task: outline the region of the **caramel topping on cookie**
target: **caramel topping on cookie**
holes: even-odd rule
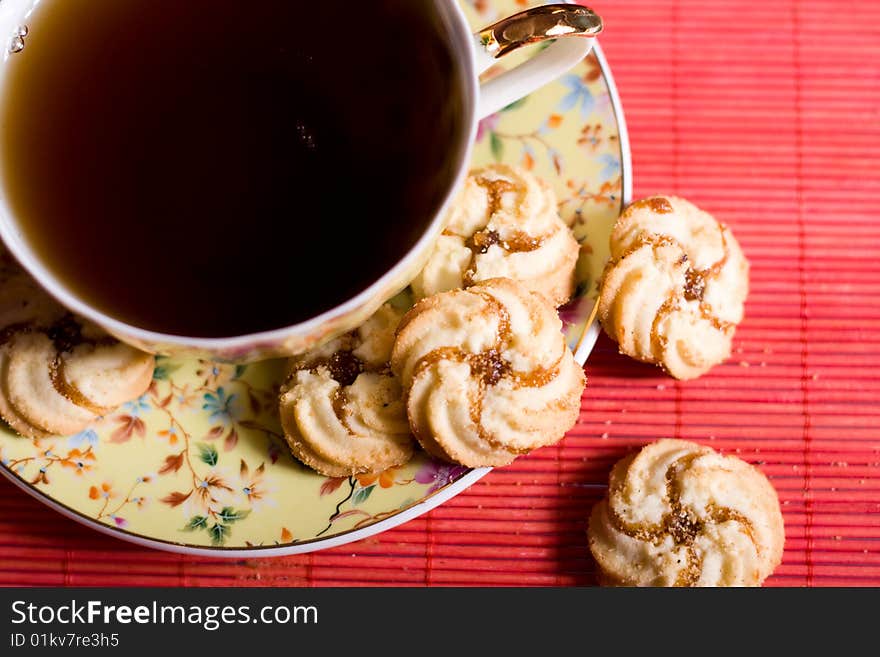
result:
[[[526,253],[538,250],[543,246],[544,242],[542,238],[532,236],[523,232],[514,232],[502,241],[503,248],[510,253]]]
[[[66,314],[59,320],[53,324],[46,330],[46,334],[53,343],[58,352],[70,351],[76,345],[82,342],[82,324],[75,319],[72,314]]]
[[[471,370],[475,376],[479,378],[483,384],[488,386],[495,385],[510,371],[510,364],[505,361],[496,349],[490,349],[474,356],[470,361]]]
[[[514,181],[498,177],[490,177],[486,175],[477,174],[475,178],[477,184],[485,190],[488,196],[488,203],[487,216],[493,215],[503,208],[503,195],[508,193],[519,194],[521,190],[518,189]]]
[[[484,230],[476,233],[466,242],[470,249],[477,254],[483,254],[487,253],[490,247],[500,243],[500,235],[497,231],[491,230]],[[467,269],[470,271],[473,269],[473,265]]]
[[[684,294],[686,299],[690,301],[701,301],[704,294],[706,283],[703,272],[699,272],[689,268],[685,273],[685,277]]]
[[[352,385],[357,378],[364,370],[364,364],[350,351],[343,350],[334,354],[328,359],[327,364],[330,375],[340,386],[346,387]]]
[[[670,214],[674,212],[674,208],[667,198],[660,196],[656,196],[637,201],[630,206],[633,210],[647,209],[657,214]]]

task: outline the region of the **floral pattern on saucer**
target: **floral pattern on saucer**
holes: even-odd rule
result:
[[[121,537],[145,537],[165,544],[222,550],[312,544],[383,521],[439,492],[469,472],[466,468],[435,462],[421,453],[408,465],[376,475],[326,479],[301,465],[288,454],[276,414],[276,398],[284,364],[277,361],[241,366],[158,357],[154,380],[147,393],[77,435],[28,441],[0,424],[0,462],[6,473],[79,516],[112,528]],[[480,122],[473,165],[497,161],[521,165],[550,181],[557,188],[562,216],[571,223],[582,247],[577,298],[561,311],[570,345],[575,348],[587,329],[596,282],[607,257],[607,237],[622,205],[624,165],[618,123],[607,81],[596,55],[592,54],[565,77]],[[519,0],[471,0],[463,4],[475,28],[534,3]]]

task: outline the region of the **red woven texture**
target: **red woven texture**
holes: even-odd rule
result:
[[[603,337],[588,364],[589,383],[579,424],[559,447],[545,449],[489,476],[466,492],[426,516],[366,541],[319,553],[288,558],[228,562],[178,556],[136,548],[77,526],[0,480],[0,583],[26,585],[585,585],[594,583],[594,567],[585,544],[586,517],[603,492],[610,465],[629,450],[661,436],[694,439],[759,464],[772,479],[782,500],[787,532],[785,559],[769,585],[880,585],[880,236],[877,216],[880,182],[880,4],[872,2],[776,1],[594,0],[608,27],[601,40],[619,85],[631,132],[636,197],[660,191],[686,196],[731,225],[752,262],[752,292],[731,361],[696,382],[678,383],[624,357]]]

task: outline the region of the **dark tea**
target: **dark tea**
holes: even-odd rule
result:
[[[465,123],[462,74],[441,19],[431,0],[380,0],[352,3],[281,0],[43,0],[29,19],[23,49],[10,55],[2,96],[2,166],[6,200],[19,227],[39,258],[76,296],[110,316],[140,328],[192,337],[226,337],[280,328],[314,317],[361,292],[399,261],[423,233],[455,179]]]

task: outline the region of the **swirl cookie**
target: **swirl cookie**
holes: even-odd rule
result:
[[[419,299],[493,278],[505,277],[521,282],[525,288],[545,295],[555,307],[569,301],[575,287],[575,269],[580,247],[568,227],[559,216],[555,194],[549,186],[525,170],[502,165],[494,165],[471,172],[449,214],[447,227],[439,239],[427,264],[411,285]]]
[[[390,363],[404,386],[410,424],[418,442],[432,455],[470,467],[507,465],[520,454],[559,441],[577,420],[585,381],[584,373],[565,344],[558,315],[546,298],[509,279],[492,279],[465,289],[442,293],[420,301],[401,322]]]
[[[603,574],[605,584],[631,586],[759,586],[781,562],[784,542],[784,527],[777,494],[765,476],[754,467],[735,457],[721,455],[708,448],[679,440],[662,440],[621,461],[613,468],[607,497],[594,507],[589,526],[590,548]]]
[[[400,384],[388,367],[396,328],[403,314],[387,303],[360,328],[302,356],[289,361],[289,377],[280,396],[280,413],[285,436],[294,455],[306,465],[326,476],[339,477],[365,473],[377,473],[408,462],[412,458],[414,446],[403,402]]]
[[[112,338],[96,327],[67,313],[23,274],[13,274],[3,282],[0,296],[0,415],[14,431],[26,437],[38,438],[50,435],[76,433],[119,405],[144,393],[151,383],[154,367],[154,358]]]
[[[729,357],[734,331],[742,318],[749,285],[749,266],[738,243],[728,228],[686,200],[669,196],[657,196],[634,203],[619,217],[611,236],[611,258],[604,273],[600,291],[598,315],[606,333],[619,344],[622,353],[639,360],[659,365],[677,379],[692,379],[700,376]]]

